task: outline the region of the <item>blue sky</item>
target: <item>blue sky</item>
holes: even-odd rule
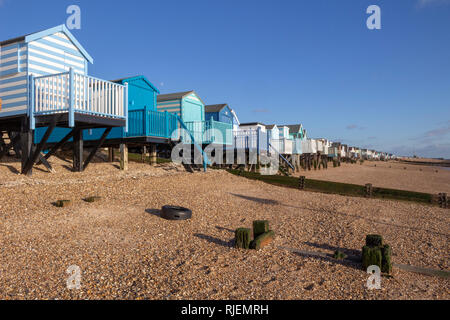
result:
[[[254,1],[178,0],[77,1],[53,0],[28,1],[22,0],[0,0],[0,40],[7,39],[65,23],[67,18],[66,8],[73,3],[81,7],[82,30],[72,30],[74,34],[95,60],[89,74],[108,79],[140,74],[146,75],[163,93],[195,89],[207,104],[228,103],[236,110],[241,122],[259,121],[268,124],[302,123],[312,137],[323,137],[353,145],[407,155],[415,153],[422,156],[450,158],[450,0],[400,0],[396,1],[358,0],[337,1],[331,0]],[[381,7],[382,30],[368,30],[366,26],[366,9],[371,3]]]

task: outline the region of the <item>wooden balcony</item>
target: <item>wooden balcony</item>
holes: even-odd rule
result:
[[[38,77],[30,76],[30,95],[31,101],[29,113],[31,130],[38,126],[44,126],[49,124],[49,122],[54,121],[55,115],[59,115],[57,126],[75,127],[77,121],[85,125],[90,124],[93,128],[95,125],[104,126],[127,126],[127,112],[128,108],[127,99],[128,88],[126,86],[84,75],[76,73],[72,70],[68,72]]]

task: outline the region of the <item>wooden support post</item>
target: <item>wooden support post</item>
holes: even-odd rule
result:
[[[54,173],[56,172],[41,152],[39,155],[39,162],[43,164],[47,169],[50,173]]]
[[[141,159],[142,163],[145,163],[147,152],[147,146],[143,146],[141,151],[142,151],[141,155]]]
[[[73,144],[73,170],[76,172],[82,172],[83,170],[83,134],[81,129],[76,129],[73,138],[74,143]]]
[[[150,164],[152,165],[156,165],[157,163],[157,151],[156,144],[152,144],[150,147]]]
[[[448,208],[449,206],[449,200],[447,194],[448,193],[439,193],[438,198],[438,202],[440,207],[443,208]]]
[[[8,135],[12,143],[14,140],[14,142],[12,146],[13,149],[15,154],[15,158],[17,159],[21,159],[21,145],[20,136],[20,132],[14,132],[8,131]]]
[[[27,174],[25,175],[31,176],[32,174],[32,166],[25,172],[28,163],[31,157],[32,148],[33,142],[33,131],[29,129],[28,123],[25,119],[23,122],[22,120],[22,125],[20,134],[21,146],[21,153],[22,157],[21,162],[21,170],[22,174]]]
[[[10,138],[10,142],[8,145],[4,145],[2,146],[2,150],[0,153],[0,160],[7,154],[11,148],[15,148],[15,150],[18,150],[20,146],[19,147],[20,139],[20,135],[18,134]],[[15,152],[18,153],[18,151]],[[18,155],[17,153],[16,155]]]
[[[365,187],[365,196],[369,198],[372,197],[373,192],[373,188],[372,184],[366,184]]]
[[[261,159],[260,152],[258,152],[257,155],[257,163],[255,168],[255,172],[260,172],[261,168]]]
[[[128,171],[128,148],[126,144],[120,144],[120,170]]]
[[[41,152],[43,149],[56,125],[56,121],[53,121],[53,122],[47,129],[39,144],[35,147],[32,147],[32,152],[30,152],[30,155],[22,172],[22,174],[26,174],[29,175],[29,173],[32,169],[33,166],[41,154]]]
[[[74,129],[69,133],[59,142],[50,149],[50,151],[43,157],[47,160],[53,155],[57,152],[57,150],[63,146],[70,138],[72,138],[76,130],[77,129]],[[42,161],[40,159],[37,164],[39,165]]]
[[[306,180],[305,176],[300,176],[299,179],[299,189],[302,190],[305,188],[305,178]]]
[[[114,148],[110,147],[108,149],[108,162],[114,162]]]
[[[1,149],[5,147],[6,145],[6,144],[3,138],[3,133],[4,132],[0,131],[0,147]]]
[[[252,165],[250,163],[250,149],[248,149],[246,153],[246,160],[245,158],[246,166],[246,171],[251,172],[252,168]]]

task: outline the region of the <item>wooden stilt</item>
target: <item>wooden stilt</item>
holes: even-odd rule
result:
[[[55,120],[47,129],[39,144],[35,147],[32,147],[32,151],[30,154],[31,156],[29,157],[27,162],[22,173],[28,175],[28,173],[32,168],[35,163],[41,154],[41,152],[43,149],[56,125],[56,124]]]
[[[243,170],[247,171],[250,171],[249,158],[249,149],[247,149],[245,153],[245,169]]]
[[[114,162],[114,148],[110,147],[109,149],[108,147],[108,162]]]
[[[27,174],[29,177],[32,173],[32,166],[26,173],[25,171],[27,164],[28,163],[31,156],[33,140],[33,133],[30,129],[28,125],[28,121],[24,120],[23,119],[22,123],[20,135],[21,145],[21,170],[22,174]]]
[[[7,154],[11,148],[15,148],[16,152],[16,155],[21,154],[17,151],[18,149],[16,146],[19,144],[20,140],[20,135],[16,135],[12,137],[10,137],[10,142],[7,146],[6,144],[2,146],[2,150],[0,153],[0,160]]]
[[[157,151],[155,143],[154,145],[153,143],[150,147],[150,164],[152,165],[156,165],[157,163]]]
[[[16,160],[17,159],[21,159],[21,151],[20,132],[14,132],[8,131],[8,135],[10,138],[11,142],[15,141],[12,147],[14,151]]]
[[[50,173],[54,173],[56,172],[41,152],[39,155],[39,162],[43,164],[47,169]]]
[[[76,130],[73,137],[74,144],[73,142],[73,170],[76,172],[82,172],[83,170],[83,137],[82,130],[78,129],[76,129]]]
[[[142,148],[141,159],[142,163],[145,163],[147,152],[147,146],[143,146]]]
[[[128,169],[128,148],[126,144],[120,144],[120,170],[127,171]]]
[[[257,162],[255,170],[255,172],[260,172],[261,168],[261,157],[259,152],[258,151],[257,158]]]
[[[65,143],[69,141],[70,138],[72,138],[76,130],[77,129],[74,129],[69,133],[59,142],[50,149],[50,151],[43,157],[47,160],[56,153],[58,149],[62,147]],[[39,165],[42,161],[40,159],[37,164]]]

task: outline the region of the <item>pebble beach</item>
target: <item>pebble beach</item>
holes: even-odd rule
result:
[[[285,248],[331,254],[338,249],[350,255],[359,255],[367,234],[378,232],[393,249],[393,262],[438,270],[449,270],[449,232],[450,218],[448,209],[413,203],[306,192],[276,186],[235,176],[223,170],[189,173],[182,167],[171,164],[151,165],[130,162],[127,172],[119,171],[115,163],[92,163],[84,173],[73,173],[65,161],[57,159],[52,162],[57,172],[51,175],[41,167],[35,168],[32,178],[17,175],[21,164],[14,162],[2,163],[0,167],[0,299],[320,299],[450,299],[450,279],[423,275],[394,268],[392,277],[382,277],[382,290],[367,290],[366,283],[368,276],[358,263],[347,262],[301,255]],[[260,251],[235,249],[233,245],[234,229],[241,227],[251,228],[252,220],[268,220],[276,235],[274,242]],[[161,207],[167,204],[185,206],[193,210],[193,219],[185,221],[166,221],[159,216]],[[75,265],[81,269],[81,289],[68,289],[66,269]],[[52,203],[61,199],[73,200],[71,207],[57,208]],[[90,196],[100,196],[100,200],[91,204],[82,200]],[[331,175],[340,168],[328,168],[327,174]],[[431,186],[427,191],[437,191]]]

